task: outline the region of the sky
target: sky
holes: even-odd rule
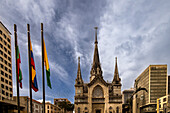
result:
[[[78,56],[81,56],[81,71],[84,82],[89,82],[90,72],[93,57],[95,32],[94,27],[98,26],[98,44],[100,61],[104,79],[111,82],[113,78],[115,62],[115,57],[118,57],[118,67],[122,85],[122,91],[133,87],[134,81],[140,73],[141,73],[151,64],[168,64],[168,75],[170,71],[169,65],[170,63],[170,50],[169,52],[170,44],[170,1],[168,0],[0,0],[0,21],[11,31],[12,45],[13,87],[14,97],[16,94],[15,57],[14,42],[14,24],[17,24],[18,34],[18,44],[20,49],[21,59],[21,67],[23,75],[23,89],[20,89],[20,95],[25,96],[29,96],[29,78],[28,71],[27,24],[30,24],[31,41],[32,43],[39,90],[38,92],[33,92],[33,98],[37,100],[42,100],[42,77],[41,70],[42,72],[41,61],[41,36],[40,23],[44,23],[44,35],[51,73],[51,77],[52,89],[49,88],[46,82],[46,100],[53,102],[53,98],[68,98],[73,104],[75,92],[74,86],[77,73],[77,68]]]

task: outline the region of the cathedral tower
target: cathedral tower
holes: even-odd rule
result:
[[[93,62],[90,74],[91,74],[90,81],[92,81],[95,77],[96,76],[102,76],[102,72],[100,62],[98,48],[97,34],[97,29],[99,28],[95,27],[95,31],[96,29],[95,34],[95,44],[94,42],[95,46],[93,60]]]

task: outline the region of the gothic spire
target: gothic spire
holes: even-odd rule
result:
[[[97,34],[97,29],[99,28],[95,27],[95,43],[94,41],[95,46],[93,60],[93,65],[92,63],[91,73],[92,75],[97,74],[102,74],[100,62],[99,58],[98,47]]]
[[[80,57],[78,57],[78,68],[77,73],[76,84],[83,84],[83,80],[81,74],[80,61]]]
[[[112,83],[119,84],[120,84],[121,78],[120,80],[118,71],[117,60],[117,56],[115,59],[115,66],[114,77]]]

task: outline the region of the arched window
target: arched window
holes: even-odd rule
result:
[[[78,113],[80,113],[80,107],[78,107]]]
[[[89,108],[85,107],[85,111],[86,110]]]
[[[104,97],[103,88],[101,86],[97,85],[93,90],[92,97],[99,98],[100,98]]]
[[[119,107],[116,108],[116,113],[119,113]]]

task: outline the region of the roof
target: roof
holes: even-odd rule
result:
[[[4,24],[0,21],[0,23],[10,35],[12,35],[10,31],[6,28]]]

